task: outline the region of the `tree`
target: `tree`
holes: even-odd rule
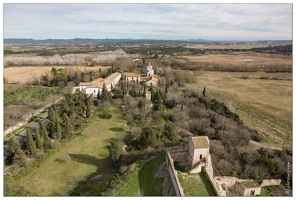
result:
[[[43,148],[43,138],[41,138],[39,132],[39,128],[36,128],[35,131],[35,140],[37,149],[42,150]]]
[[[164,134],[168,139],[172,141],[176,141],[178,137],[177,133],[176,135],[175,126],[174,128],[173,124],[166,124],[164,128]]]
[[[89,118],[91,117],[91,111],[90,106],[87,106],[86,111],[86,117]]]
[[[136,123],[133,121],[128,121],[127,124],[130,128],[129,132],[131,132],[131,129],[136,126]]]
[[[144,89],[142,97],[146,98],[146,85],[144,85]]]
[[[203,97],[206,97],[206,87],[204,87],[203,92]]]
[[[62,122],[62,138],[65,139],[70,139],[72,136],[72,130],[73,130],[71,122],[67,114],[65,113],[63,113]]]
[[[54,133],[55,133],[57,124],[56,119],[55,113],[52,107],[50,106],[48,109],[48,121],[49,119],[48,127],[49,135],[50,137],[54,137]]]
[[[20,149],[20,144],[13,139],[9,140],[8,141],[6,147],[7,148],[5,152],[6,160],[5,158],[5,163],[8,164],[12,164],[13,160],[13,158],[18,149]]]
[[[121,150],[116,140],[111,138],[110,143],[107,147],[109,152],[109,157],[113,163],[114,167],[118,167],[120,155],[121,155]]]
[[[54,136],[55,138],[59,140],[60,138],[61,140],[62,134],[62,129],[59,121],[57,121],[56,130]]]
[[[19,147],[16,151],[12,161],[12,164],[16,164],[21,167],[26,167],[27,163],[27,158],[24,152]]]
[[[48,135],[48,133],[42,121],[39,122],[40,133],[40,137],[43,138],[43,148],[46,149],[51,148],[51,141]]]
[[[34,157],[35,155],[36,157],[36,150],[37,152],[36,146],[33,139],[32,134],[32,132],[30,128],[28,128],[26,132],[26,145],[28,153]]]
[[[144,148],[150,146],[154,147],[155,145],[156,147],[157,137],[155,130],[150,127],[143,127],[141,133],[140,140],[142,143],[144,147]]]

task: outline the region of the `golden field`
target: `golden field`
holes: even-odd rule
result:
[[[201,93],[206,86],[206,95],[210,98],[215,98],[220,101],[223,101],[233,112],[237,113],[248,127],[257,130],[264,138],[265,142],[281,147],[285,139],[291,148],[292,142],[292,80],[271,80],[259,79],[258,77],[273,75],[262,72],[201,72],[197,77],[198,82],[196,83],[187,84],[186,89],[195,90]],[[276,74],[279,76],[285,76],[285,74]],[[290,76],[292,79],[292,74],[286,74],[286,76]],[[246,80],[240,77],[248,77]]]
[[[110,68],[107,66],[97,66],[93,67],[77,66],[23,66],[19,67],[14,67],[4,68],[4,76],[6,80],[6,83],[26,83],[40,77],[45,74],[48,73],[50,74],[52,67],[54,67],[58,69],[60,68],[72,70],[77,71],[87,71],[103,69]]]

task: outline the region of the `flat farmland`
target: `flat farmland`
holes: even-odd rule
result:
[[[206,95],[210,98],[215,98],[220,101],[223,101],[233,112],[237,113],[248,127],[257,130],[262,135],[266,143],[274,144],[280,148],[285,139],[291,148],[292,142],[292,81],[282,80],[270,80],[258,79],[258,77],[271,75],[261,72],[239,72],[202,72],[197,77],[197,83],[186,85],[186,89],[194,90],[201,93],[205,85],[206,89]],[[239,78],[243,76],[247,76],[249,77],[246,79]]]
[[[47,67],[42,66],[38,67],[39,66],[22,66],[20,67],[14,67],[4,68],[4,76],[6,79],[7,83],[25,83],[34,79],[34,78],[38,78],[47,73],[50,73],[52,67],[54,67],[58,69],[61,68],[66,69],[86,71],[96,70],[109,68],[109,66],[98,66],[92,67],[78,66],[45,66]]]
[[[278,45],[279,44],[274,44],[272,45],[269,43],[262,44],[258,43],[234,43],[232,44],[222,44],[216,45],[218,44],[206,45],[202,44],[188,45],[184,47],[188,48],[203,49],[247,49],[263,47],[274,46]],[[285,44],[280,44],[283,45],[287,45]],[[286,44],[291,44],[289,43],[288,43]]]
[[[189,60],[189,61],[198,62],[227,63],[234,65],[251,65],[249,66],[257,65],[261,65],[259,66],[266,65],[272,65],[276,64],[283,65],[287,65],[291,66],[292,64],[292,58],[290,57],[284,58],[286,57],[274,57],[268,56],[261,54],[254,55],[246,54],[232,54],[234,55],[228,54],[208,54],[210,55],[205,55],[183,56],[180,58],[185,58]]]

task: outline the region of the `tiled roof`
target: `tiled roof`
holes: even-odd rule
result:
[[[125,76],[128,77],[139,77],[140,75],[141,74],[131,73],[126,73]]]
[[[110,75],[106,78],[105,79],[101,78],[99,78],[91,82],[80,82],[79,85],[81,86],[85,86],[89,88],[95,88],[100,87],[98,88],[103,88],[103,83],[105,83],[106,88],[107,86],[108,85],[114,81],[117,77],[121,75],[121,73],[116,72]]]

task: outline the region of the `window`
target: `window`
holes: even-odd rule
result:
[[[202,159],[202,154],[200,154],[200,159]]]

